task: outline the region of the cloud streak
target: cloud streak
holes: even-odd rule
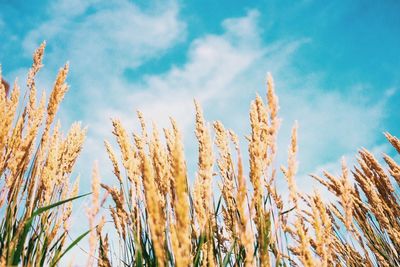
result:
[[[280,40],[270,43],[263,41],[262,30],[259,24],[260,13],[256,10],[251,10],[243,17],[225,19],[221,24],[224,31],[220,34],[207,34],[191,40],[186,53],[186,61],[180,65],[174,65],[165,72],[156,75],[148,74],[139,80],[129,81],[123,78],[124,69],[137,67],[152,59],[160,57],[185,37],[187,26],[179,17],[179,6],[174,3],[158,7],[158,12],[149,13],[126,1],[122,1],[111,9],[106,5],[83,4],[79,2],[73,3],[74,8],[68,9],[68,5],[61,5],[59,13],[64,14],[46,22],[30,33],[24,42],[26,49],[31,50],[38,43],[41,33],[47,33],[51,50],[47,55],[52,66],[62,58],[69,58],[72,66],[72,84],[80,89],[72,87],[72,93],[63,111],[65,120],[78,117],[90,126],[90,134],[83,157],[87,161],[94,161],[93,155],[103,155],[99,160],[106,160],[102,147],[102,138],[111,139],[110,117],[119,117],[128,125],[133,125],[135,109],[141,110],[149,121],[154,121],[164,127],[168,125],[168,116],[175,117],[186,135],[186,147],[191,158],[195,158],[196,148],[193,144],[193,98],[203,103],[208,120],[219,119],[242,135],[248,133],[247,113],[250,100],[254,97],[254,91],[264,94],[264,77],[268,70],[275,76],[283,120],[280,142],[280,151],[286,151],[290,129],[294,120],[299,120],[300,172],[305,173],[320,165],[336,160],[340,155],[352,152],[362,145],[373,145],[384,113],[384,101],[371,103],[350,98],[364,85],[343,91],[320,88],[320,74],[301,76],[299,71],[292,67],[294,56],[299,48],[313,42],[309,39]],[[278,162],[284,162],[286,154],[282,152]],[[195,159],[189,166],[195,167]]]

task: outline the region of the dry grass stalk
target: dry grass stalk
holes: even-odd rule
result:
[[[223,207],[223,215],[226,228],[229,234],[230,242],[233,242],[237,237],[236,229],[237,227],[237,218],[235,215],[236,207],[236,203],[235,198],[237,194],[235,186],[236,181],[235,172],[233,168],[233,163],[229,146],[229,133],[225,129],[221,122],[214,122],[214,127],[216,135],[215,139],[215,143],[219,151],[219,158],[217,161],[217,163],[220,175],[222,181],[219,185],[226,207]]]
[[[181,135],[175,121],[171,119],[173,130],[173,146],[171,151],[172,167],[171,165],[172,172],[172,176],[175,180],[174,184],[175,186],[174,190],[176,197],[173,205],[175,214],[175,223],[172,224],[171,229],[171,237],[173,245],[173,249],[175,258],[176,266],[188,266],[192,260],[191,251],[191,224],[190,217],[189,196],[187,182],[186,165],[184,157],[183,146],[181,142]]]
[[[99,212],[100,208],[100,178],[98,165],[96,162],[92,171],[92,179],[91,186],[92,192],[91,207],[86,208],[86,214],[88,218],[89,224],[90,229],[94,229],[96,226],[96,218]],[[95,252],[97,245],[98,241],[96,231],[92,230],[89,235],[89,244],[88,259],[87,266],[93,266],[95,258]]]
[[[254,252],[254,234],[250,228],[251,221],[249,219],[249,214],[251,214],[251,210],[246,214],[246,208],[248,203],[246,203],[247,191],[246,181],[243,172],[242,158],[240,150],[239,143],[237,136],[232,132],[230,132],[231,139],[235,145],[235,148],[237,152],[237,165],[238,163],[237,172],[238,187],[237,200],[237,209],[239,216],[239,226],[238,232],[240,233],[239,244],[243,247],[245,251],[245,255],[244,264],[247,267],[255,265]]]
[[[212,210],[212,197],[213,159],[212,145],[210,133],[205,123],[202,110],[197,102],[195,102],[196,112],[196,135],[199,146],[198,169],[194,189],[194,204],[199,225],[202,233],[206,228],[206,224],[210,222]]]
[[[162,203],[161,196],[157,190],[156,180],[154,171],[152,167],[151,162],[148,157],[142,149],[140,155],[142,159],[142,169],[144,190],[145,194],[148,214],[148,218],[150,231],[152,238],[153,244],[157,259],[158,266],[165,266],[166,256],[164,247],[166,242],[165,229],[166,231],[166,220],[161,203]]]
[[[33,58],[33,64],[28,74],[27,85],[28,100],[20,98],[20,89],[16,81],[9,95],[1,82],[0,89],[0,174],[1,179],[0,188],[0,215],[0,248],[1,262],[5,265],[16,265],[33,266],[46,264],[55,265],[64,254],[66,240],[70,227],[69,223],[72,210],[71,198],[77,197],[78,189],[78,181],[70,185],[70,177],[76,160],[82,147],[86,132],[79,124],[74,124],[66,138],[61,136],[59,123],[51,130],[58,107],[67,88],[65,81],[68,67],[63,68],[60,72],[46,109],[46,98],[44,93],[38,102],[37,95],[35,77],[42,66],[45,42],[35,52]],[[21,112],[17,111],[17,106],[21,106]]]
[[[294,127],[292,129],[292,134],[290,148],[289,146],[288,166],[287,168],[281,167],[281,169],[284,174],[288,184],[289,192],[289,198],[296,208],[298,207],[299,198],[298,193],[297,187],[295,179],[295,175],[297,171],[297,162],[296,158],[297,148],[297,122]]]
[[[165,218],[167,203],[167,199],[170,185],[169,184],[170,166],[168,160],[168,154],[166,149],[161,142],[158,131],[157,126],[153,123],[153,131],[151,141],[149,145],[150,155],[154,169],[155,175],[155,181],[157,189],[158,200]]]
[[[340,178],[325,172],[323,178],[312,176],[338,199],[324,203],[318,191],[308,197],[298,192],[295,179],[297,168],[297,124],[293,127],[287,166],[281,168],[289,189],[288,206],[284,204],[285,198],[280,195],[276,187],[276,179],[282,176],[275,168],[275,159],[277,152],[276,139],[280,121],[278,117],[278,100],[275,93],[273,80],[270,74],[267,78],[267,105],[258,95],[251,105],[250,112],[251,133],[248,146],[249,158],[249,178],[252,190],[247,185],[237,136],[231,131],[227,131],[220,122],[214,122],[215,142],[219,157],[213,158],[211,135],[205,123],[201,109],[196,102],[196,135],[199,145],[199,156],[197,176],[194,183],[193,198],[190,193],[181,136],[175,121],[171,120],[173,129],[164,129],[165,144],[160,140],[157,127],[153,124],[153,132],[148,136],[143,114],[138,113],[142,133],[133,135],[133,145],[118,119],[113,121],[114,130],[121,153],[121,160],[126,172],[119,170],[117,157],[110,144],[106,142],[106,148],[113,166],[120,188],[102,185],[111,196],[115,205],[110,211],[125,254],[124,261],[139,264],[138,257],[142,263],[175,266],[213,266],[217,265],[236,266],[361,266],[400,266],[400,222],[394,218],[400,217],[399,196],[397,192],[400,179],[400,168],[392,156],[384,155],[387,169],[366,149],[360,151],[357,166],[350,172],[343,160]],[[214,208],[212,189],[214,162],[219,168],[221,199]],[[399,140],[386,132],[387,139],[397,151]],[[99,257],[107,262],[109,249],[99,251]],[[231,155],[228,134],[238,155]],[[101,238],[99,242],[107,247],[107,238]]]

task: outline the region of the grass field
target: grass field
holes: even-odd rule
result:
[[[325,171],[322,176],[312,175],[321,185],[321,190],[329,191],[333,197],[327,198],[317,191],[311,194],[303,194],[297,187],[297,125],[293,126],[286,166],[277,166],[276,155],[288,151],[278,151],[276,142],[280,124],[279,105],[272,76],[268,75],[265,96],[257,96],[250,106],[250,135],[245,139],[240,137],[217,121],[210,124],[204,120],[201,106],[196,102],[195,130],[198,146],[198,166],[194,183],[190,184],[179,125],[172,119],[170,128],[158,129],[156,125],[147,126],[143,114],[137,113],[142,129],[137,133],[128,133],[118,118],[112,121],[117,147],[106,141],[104,150],[109,156],[115,177],[113,185],[100,183],[98,166],[93,169],[91,195],[78,195],[79,178],[70,176],[85,139],[86,129],[76,122],[65,135],[60,132],[60,124],[55,121],[57,110],[68,88],[66,81],[68,65],[61,67],[49,97],[37,93],[35,77],[41,67],[45,43],[36,50],[26,84],[26,94],[16,82],[7,93],[2,83],[0,90],[0,265],[55,266],[61,258],[73,257],[68,252],[80,242],[88,242],[87,265],[114,266],[400,266],[400,197],[399,193],[400,165],[386,153],[379,159],[366,149],[359,150],[356,166],[349,166],[343,161],[341,175],[337,177]],[[74,201],[81,196],[92,200],[86,212],[90,228],[72,241],[66,238],[71,230],[70,219]],[[400,139],[385,132],[387,139],[395,150],[400,154]],[[287,189],[276,188],[278,178],[287,181]],[[246,152],[249,160],[248,171],[242,159]],[[114,229],[105,228],[104,224],[111,221]],[[288,198],[282,196],[281,190],[289,190]],[[219,184],[219,190],[214,189],[214,184]]]

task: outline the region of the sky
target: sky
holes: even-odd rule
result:
[[[334,172],[340,169],[341,156],[353,163],[358,148],[365,147],[377,153],[393,153],[382,133],[387,130],[396,136],[400,136],[400,92],[400,2],[396,0],[315,1],[311,0],[295,1],[226,1],[197,0],[193,1],[130,1],[126,0],[106,1],[53,0],[11,1],[0,0],[0,61],[4,77],[12,82],[17,76],[21,84],[25,82],[33,51],[45,40],[47,44],[44,61],[44,67],[38,76],[39,89],[50,90],[59,68],[68,61],[70,65],[68,81],[70,87],[58,115],[65,132],[74,120],[88,126],[88,135],[83,152],[76,166],[75,173],[81,175],[81,193],[90,191],[90,171],[95,160],[99,162],[103,181],[111,183],[115,182],[103,145],[104,138],[113,141],[110,118],[120,118],[129,130],[138,129],[135,110],[141,110],[149,122],[154,121],[162,127],[168,126],[170,116],[175,118],[183,132],[190,177],[194,177],[197,152],[194,133],[194,98],[201,103],[207,122],[219,120],[239,134],[242,144],[246,144],[244,136],[250,133],[248,115],[250,103],[257,93],[264,97],[267,71],[273,75],[280,106],[281,127],[278,139],[278,162],[285,163],[292,125],[297,119],[299,126],[299,159],[298,188],[308,190],[312,185],[309,173],[321,174],[322,168]]]

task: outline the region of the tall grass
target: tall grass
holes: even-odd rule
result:
[[[45,45],[41,44],[34,54],[33,64],[28,74],[26,93],[21,97],[17,81],[11,89],[6,88],[0,73],[0,209],[0,265],[43,266],[55,266],[63,256],[88,234],[87,265],[110,266],[346,266],[400,266],[400,167],[393,157],[384,154],[381,161],[366,149],[359,150],[357,165],[349,168],[343,160],[342,173],[337,177],[325,171],[322,176],[310,175],[321,184],[324,195],[331,194],[333,198],[322,197],[320,191],[306,195],[297,189],[297,123],[293,126],[286,166],[277,167],[277,154],[286,152],[277,150],[277,136],[281,120],[278,115],[279,105],[272,77],[268,74],[265,100],[258,95],[250,106],[250,134],[243,140],[218,121],[209,124],[205,119],[200,105],[195,101],[195,131],[198,147],[198,162],[196,176],[191,179],[188,174],[180,129],[172,118],[170,128],[159,130],[156,125],[147,126],[143,114],[137,112],[141,130],[130,135],[118,119],[112,120],[117,149],[105,140],[105,148],[112,164],[116,182],[112,185],[100,183],[98,166],[93,168],[91,205],[86,211],[90,229],[68,244],[73,199],[78,198],[78,177],[71,183],[73,166],[82,148],[86,133],[79,123],[73,124],[65,137],[60,132],[60,124],[54,122],[58,108],[68,88],[66,81],[68,65],[60,69],[48,101],[44,93],[38,99],[35,80],[36,75],[41,68]],[[386,137],[396,152],[400,154],[400,139],[385,132]],[[288,196],[282,195],[276,185],[279,179],[286,180]],[[244,169],[243,152],[248,154],[248,170]],[[105,202],[110,204],[105,213],[101,212]],[[243,142],[247,145],[247,151],[241,151]],[[100,199],[102,189],[106,195]],[[217,183],[220,190],[214,190]]]
[[[15,265],[31,266],[56,265],[60,258],[73,246],[67,246],[67,236],[70,230],[69,220],[72,212],[72,200],[77,199],[79,179],[71,183],[71,174],[73,166],[82,147],[86,132],[79,123],[73,124],[66,136],[60,134],[60,123],[53,124],[60,103],[68,87],[65,81],[68,70],[68,64],[60,69],[47,104],[45,94],[38,98],[35,80],[35,76],[41,68],[45,44],[43,44],[34,53],[33,64],[29,71],[27,82],[27,91],[21,99],[20,87],[16,81],[10,93],[4,82],[0,83],[0,216],[0,266]]]
[[[249,173],[245,175],[238,137],[234,132],[226,129],[221,122],[213,122],[214,136],[205,120],[200,106],[196,103],[195,131],[198,142],[198,167],[193,186],[189,183],[180,131],[175,121],[171,119],[171,128],[163,129],[164,136],[163,141],[155,124],[148,129],[142,114],[138,113],[142,130],[131,137],[117,119],[113,120],[114,133],[118,146],[120,160],[108,141],[105,144],[115,172],[117,186],[101,185],[111,196],[113,203],[108,209],[118,236],[112,251],[107,239],[99,232],[99,266],[119,265],[126,266],[185,266],[400,266],[399,247],[399,213],[400,207],[398,189],[400,178],[400,167],[390,156],[384,155],[386,169],[365,148],[359,152],[358,164],[350,174],[344,161],[340,178],[324,172],[324,179],[312,174],[322,185],[322,190],[331,192],[337,199],[327,203],[318,192],[306,195],[297,190],[296,182],[297,160],[297,124],[293,127],[287,166],[276,167],[277,144],[276,140],[280,122],[278,115],[279,106],[271,75],[267,79],[266,101],[259,96],[250,104],[250,133],[247,138]],[[289,196],[285,199],[276,187],[276,179],[286,179]],[[400,152],[400,140],[386,133],[387,140]],[[213,185],[217,181],[221,194],[214,194]]]

